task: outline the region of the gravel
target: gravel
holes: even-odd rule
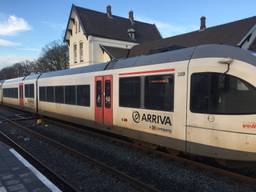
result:
[[[77,133],[76,131],[68,130],[53,124],[41,125],[35,125],[35,121],[30,121],[22,122],[39,132],[40,132],[52,137],[61,142],[75,148],[83,153],[101,161],[140,180],[141,181],[153,186],[161,191],[196,191],[200,192],[223,191],[227,192],[228,191],[256,191],[256,187],[235,182],[226,177],[214,175],[208,172],[201,171],[196,169],[192,169],[178,162],[165,159],[154,153],[150,153],[113,142],[109,139],[107,139],[88,134]],[[134,189],[127,188],[119,183],[111,186],[115,186],[109,191],[117,191],[121,189],[124,191],[133,191]],[[71,157],[67,157],[71,159],[64,162],[65,170],[67,166],[72,174],[75,169],[71,168],[75,161]],[[58,165],[59,161],[58,157],[62,157],[66,159],[66,155],[60,154],[53,154],[57,162],[52,162],[52,167]],[[92,181],[90,180],[90,176],[81,176],[84,180],[88,179],[92,186]],[[77,169],[78,174],[84,174],[82,170],[87,170],[87,168],[83,169]],[[73,177],[72,175],[65,175],[67,180]],[[80,167],[80,163],[76,163],[77,166]],[[47,150],[47,146],[41,146],[43,147]],[[107,191],[111,188],[106,188],[105,191]]]
[[[134,191],[138,191],[129,184],[110,174],[105,172],[101,169],[87,162],[85,162],[69,154],[64,151],[53,146],[50,144],[44,142],[46,141],[41,141],[34,137],[29,134],[8,125],[2,125],[0,129],[26,149],[34,155],[55,172],[73,185],[77,187],[81,191],[113,191],[117,192]]]

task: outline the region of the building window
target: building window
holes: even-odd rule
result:
[[[256,88],[248,83],[234,76],[220,73],[194,73],[191,78],[191,98],[190,111],[197,113],[220,114],[255,114],[256,112],[256,100],[255,102],[256,94]]]
[[[139,77],[130,77],[126,78],[120,78],[119,83],[119,105],[122,107],[127,107],[140,108],[141,90],[141,78]]]
[[[74,53],[74,63],[77,63],[77,46],[78,45],[74,44],[74,51],[73,49]]]
[[[78,32],[77,27],[78,24],[76,20],[75,23],[75,33],[77,33]]]
[[[173,111],[174,105],[174,75],[157,75],[153,76],[146,76],[145,79],[145,98],[144,96],[145,104],[145,108],[148,109],[166,111]]]
[[[79,46],[80,54],[80,62],[83,62],[83,51],[84,53],[83,46],[83,42],[80,42]]]

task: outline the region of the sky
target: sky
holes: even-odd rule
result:
[[[112,6],[112,14],[120,16],[127,17],[130,10],[134,10],[134,16],[135,20],[141,20],[145,22],[155,23],[163,37],[168,37],[188,32],[199,29],[200,19],[201,16],[206,16],[206,23],[207,27],[221,24],[249,17],[256,15],[255,10],[256,4],[255,0],[174,0],[46,0],[42,1],[36,0],[0,0],[0,68],[7,66],[19,61],[36,59],[40,56],[41,50],[44,46],[55,40],[63,40],[63,38],[67,23],[72,4],[103,12],[105,12],[107,4]]]

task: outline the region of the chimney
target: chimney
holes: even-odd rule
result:
[[[108,18],[112,18],[112,14],[111,5],[108,5],[106,8],[106,10]]]
[[[132,10],[130,11],[129,12],[129,19],[132,25],[134,24],[134,15]]]
[[[201,23],[200,24],[200,31],[204,31],[206,28],[206,17],[204,16],[203,15],[200,19]]]

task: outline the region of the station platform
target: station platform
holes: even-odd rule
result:
[[[1,142],[0,143],[0,192],[42,192],[57,191],[61,191],[36,169],[13,149]]]

